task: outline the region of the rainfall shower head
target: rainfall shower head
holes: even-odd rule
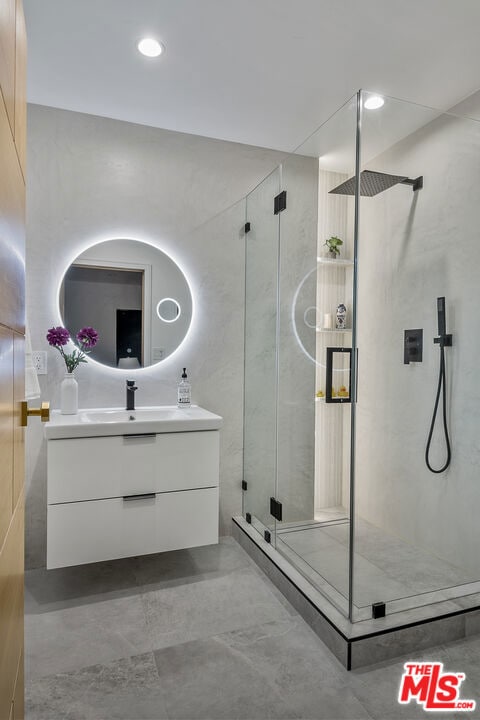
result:
[[[393,175],[374,171],[365,170],[360,173],[360,195],[370,197],[374,196],[397,184],[407,184],[412,186],[413,191],[423,188],[423,175],[415,179],[411,179],[406,176]],[[329,192],[333,194],[350,195],[355,195],[356,183],[356,177],[352,177],[347,180]]]

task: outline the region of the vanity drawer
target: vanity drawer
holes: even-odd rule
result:
[[[217,543],[218,539],[218,487],[179,492],[169,492],[156,495],[152,498],[127,501],[119,498],[53,505],[48,506],[47,565],[48,569],[179,549]]]
[[[143,493],[153,493],[217,486],[219,475],[219,431],[214,431],[170,433],[144,436],[140,435],[52,440],[48,442],[48,504],[93,500]]]

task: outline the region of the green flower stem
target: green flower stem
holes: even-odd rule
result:
[[[85,349],[84,343],[82,344],[80,349],[74,349],[72,353],[70,354],[65,353],[62,346],[56,345],[55,347],[57,348],[64,360],[68,373],[73,373],[80,363],[86,363],[87,361],[86,355],[87,355],[89,351]]]

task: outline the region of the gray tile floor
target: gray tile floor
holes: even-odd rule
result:
[[[355,529],[354,604],[358,607],[370,607],[372,603],[379,601],[388,602],[478,581],[477,577],[464,568],[458,567],[402,540],[357,517]],[[277,534],[283,543],[346,599],[348,594],[349,537],[350,525],[347,520],[325,524],[309,525],[302,528],[284,530]]]
[[[215,546],[54,571],[37,570],[26,573],[26,671],[27,720],[181,720],[211,720],[289,718],[321,719],[404,718],[429,717],[418,705],[398,706],[396,698],[404,661],[415,659],[441,660],[449,670],[467,673],[461,696],[480,701],[480,635],[468,639],[353,672],[348,673],[232,538],[225,538]],[[438,720],[452,715],[434,713]]]

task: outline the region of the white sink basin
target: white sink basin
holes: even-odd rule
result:
[[[174,407],[167,406],[156,408],[139,408],[138,410],[132,411],[110,409],[80,410],[79,417],[80,422],[91,423],[109,423],[159,421],[171,420],[176,418],[185,419],[183,412],[185,409],[180,410]],[[179,416],[181,412],[183,417]]]
[[[134,411],[128,411],[117,408],[102,408],[82,409],[75,415],[63,415],[57,410],[52,411],[50,420],[44,427],[47,440],[84,437],[182,432],[219,429],[223,422],[221,417],[194,405],[189,408],[179,408],[175,406],[141,407]]]

